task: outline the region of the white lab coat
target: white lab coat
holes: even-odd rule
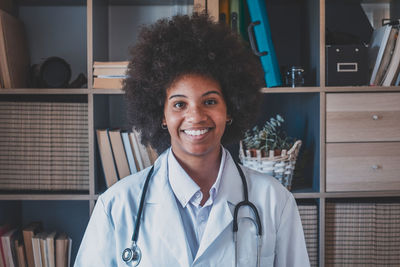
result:
[[[234,206],[243,200],[243,188],[239,173],[232,158],[228,152],[219,190],[210,213],[206,228],[196,256],[192,254],[187,242],[177,202],[168,180],[167,158],[170,150],[166,150],[156,161],[153,175],[148,188],[138,240],[138,245],[142,252],[142,258],[139,266],[153,267],[158,266],[184,267],[189,266],[234,266],[235,258],[235,246],[233,241],[232,224]],[[123,250],[130,245],[143,185],[149,169],[122,179],[99,197],[88,225],[75,261],[75,267],[94,267],[129,266],[121,258]],[[273,178],[242,167],[248,183],[249,199],[258,208],[263,228],[261,255],[261,266],[310,266],[301,223],[295,200],[291,194]],[[240,208],[239,216],[238,249],[239,266],[256,266],[257,246],[256,229],[248,218],[254,218],[249,208]]]

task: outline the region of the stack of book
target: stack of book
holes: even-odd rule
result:
[[[393,85],[398,86],[400,83],[400,45],[399,20],[385,25],[375,30],[374,30],[369,47],[369,65],[371,73],[370,81],[370,85],[381,86],[389,86]]]
[[[0,225],[0,232],[1,239],[0,246],[0,266],[11,267],[65,267],[70,266],[71,256],[71,251],[72,239],[66,234],[61,232],[59,233],[55,231],[49,232],[43,231],[42,222],[34,222],[21,229],[12,227],[8,225]]]
[[[327,203],[326,208],[326,265],[329,266],[399,266],[400,260],[400,255],[399,251],[400,243],[400,203]]]
[[[307,250],[311,266],[318,266],[318,211],[316,205],[311,205],[299,204],[298,207],[302,223],[305,238]]]
[[[121,89],[123,80],[126,78],[126,72],[128,67],[129,61],[123,61],[103,62],[95,61],[93,65],[93,74],[94,78],[93,83],[93,89]]]
[[[96,131],[97,135],[97,142],[107,187],[109,187],[115,183],[120,179],[144,169],[152,165],[157,157],[157,153],[150,147],[146,147],[141,144],[140,137],[137,132],[132,132],[122,131],[119,129],[99,129]]]
[[[57,190],[89,190],[89,170],[88,119],[88,107],[86,103],[38,102],[16,102],[0,101],[0,190],[46,190],[50,191]]]

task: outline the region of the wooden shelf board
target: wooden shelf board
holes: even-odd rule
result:
[[[322,86],[324,87],[294,87],[296,88],[288,87],[261,88],[261,93],[310,93],[331,92],[400,92],[400,86],[391,86],[387,87],[379,86],[341,86],[343,87],[336,86],[328,87]]]
[[[121,89],[90,89],[90,92],[93,94],[124,94],[124,91]]]
[[[390,86],[386,87],[380,86],[346,86],[342,87],[326,87],[320,88],[325,92],[383,92],[387,91],[394,92],[400,92],[400,86]]]
[[[178,4],[180,5],[184,5],[188,4],[189,5],[193,5],[193,0],[110,0],[108,1],[110,5],[147,5],[145,6],[152,5],[174,5]]]
[[[0,200],[88,200],[97,199],[97,196],[90,195],[86,194],[47,194],[43,193],[45,194],[1,194],[0,196]]]
[[[293,197],[294,195],[295,199],[311,199],[316,198],[316,199],[321,197],[321,193],[317,192],[300,193],[297,193],[293,192]]]
[[[84,88],[65,88],[60,89],[44,88],[13,88],[9,89],[0,89],[0,95],[4,94],[15,95],[27,95],[25,94],[32,95],[40,95],[45,94],[49,95],[60,94],[60,95],[67,94],[88,94],[89,90]]]
[[[358,198],[375,197],[379,198],[390,197],[400,197],[400,190],[395,190],[393,191],[363,191],[357,192],[359,191],[343,192],[329,192],[321,193],[321,197],[326,198]]]
[[[272,88],[262,88],[261,91],[263,93],[317,93],[321,92],[321,88],[319,87],[293,87],[295,88],[289,87],[274,87]]]

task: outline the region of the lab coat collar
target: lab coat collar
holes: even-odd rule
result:
[[[233,238],[232,229],[230,226],[233,220],[233,214],[235,205],[243,200],[243,188],[239,172],[238,171],[236,165],[229,152],[226,152],[226,160],[222,176],[221,178],[220,191],[217,196],[211,210],[207,225],[196,256],[195,261],[205,254],[207,250],[212,244],[223,232],[227,231],[228,238]],[[247,209],[243,209],[238,216],[249,216],[249,213]]]
[[[155,234],[159,235],[161,240],[170,248],[172,255],[179,259],[182,266],[190,266],[194,257],[194,262],[201,257],[218,237],[226,230],[232,236],[232,227],[228,227],[232,223],[234,206],[243,200],[243,187],[240,175],[232,158],[229,152],[226,153],[226,161],[221,179],[220,188],[211,210],[207,225],[196,256],[192,255],[184,232],[184,228],[175,197],[168,181],[168,169],[167,160],[170,150],[166,150],[156,161],[154,174],[148,188],[148,196],[146,196],[146,203],[155,205],[147,205],[147,213],[152,212],[159,215],[160,223],[154,228]],[[247,209],[241,209],[239,217],[248,215]],[[173,240],[184,240],[184,242],[173,242]],[[144,213],[144,220],[146,220],[146,207]]]
[[[159,240],[164,243],[166,248],[170,250],[170,252],[179,262],[181,266],[190,266],[194,257],[191,252],[184,230],[184,227],[178,207],[178,204],[168,181],[167,175],[168,171],[167,161],[169,149],[162,154],[154,164],[154,174],[148,188],[148,196],[146,196],[146,204],[143,217],[144,223],[146,223],[146,218],[149,218],[149,225],[151,223],[154,235],[159,236]]]

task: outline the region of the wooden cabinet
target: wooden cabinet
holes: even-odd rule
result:
[[[365,12],[371,17],[378,14],[372,10],[381,10],[382,16],[400,18],[400,0],[381,1],[291,0],[285,1],[273,0],[266,1],[273,39],[279,63],[283,74],[286,67],[301,66],[306,70],[305,87],[263,88],[264,100],[259,125],[278,113],[285,117],[287,134],[303,141],[303,145],[296,170],[293,193],[300,205],[312,205],[313,225],[317,228],[307,228],[313,235],[313,266],[325,266],[325,251],[330,247],[326,245],[326,204],[336,201],[350,202],[373,198],[373,202],[397,201],[400,196],[400,87],[360,86],[326,87],[325,30],[333,28],[334,21],[344,21],[340,14],[333,12],[332,6],[339,6],[343,12],[356,5],[363,4]],[[27,98],[50,101],[60,98],[84,99],[87,106],[87,115],[89,155],[88,190],[55,192],[5,191],[0,192],[0,224],[7,221],[17,224],[25,224],[32,220],[44,220],[45,227],[66,230],[73,238],[72,258],[74,259],[92,210],[99,195],[106,189],[96,142],[95,129],[102,128],[124,127],[126,123],[122,90],[104,89],[92,89],[92,73],[93,61],[112,61],[129,59],[129,47],[135,42],[140,25],[151,23],[162,17],[191,12],[194,0],[58,0],[19,0],[17,4],[18,16],[26,25],[31,64],[40,63],[43,58],[54,56],[64,57],[71,65],[73,79],[81,72],[88,76],[87,87],[54,89],[40,88],[0,88],[0,101],[22,101]],[[230,150],[235,153],[237,148]]]

